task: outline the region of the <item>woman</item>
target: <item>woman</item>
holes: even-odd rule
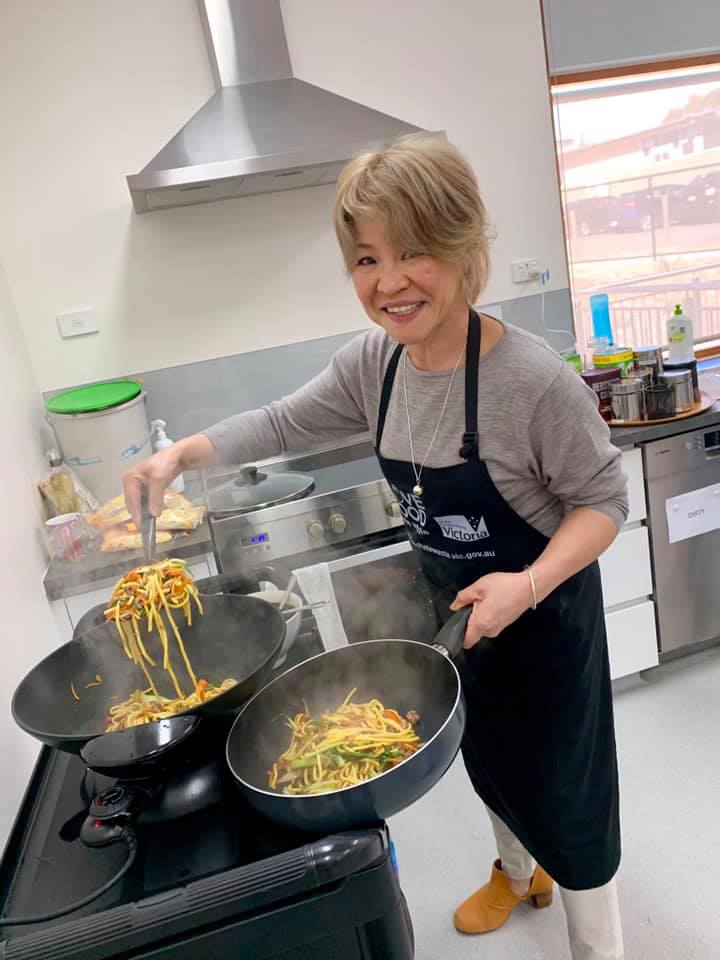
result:
[[[335,228],[349,274],[373,328],[339,351],[324,372],[294,394],[261,410],[234,416],[153,456],[125,475],[127,506],[137,518],[141,488],[148,487],[151,512],[161,512],[163,490],[180,471],[217,462],[242,463],[370,428],[380,465],[404,512],[409,537],[433,592],[439,618],[472,603],[461,669],[468,710],[463,756],[473,786],[487,806],[499,848],[489,881],[458,908],[453,921],[462,933],[482,933],[498,928],[521,901],[550,905],[554,879],[562,890],[574,960],[621,960],[623,951],[614,877],[620,858],[617,776],[610,682],[598,558],[614,539],[627,514],[625,479],[590,390],[542,341],[472,309],[485,284],[489,265],[487,217],[472,170],[455,148],[439,140],[406,138],[382,153],[365,155],[347,165],[338,182],[335,201]]]

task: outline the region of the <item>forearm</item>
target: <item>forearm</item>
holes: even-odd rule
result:
[[[168,453],[173,455],[176,459],[178,473],[186,470],[199,469],[209,466],[213,459],[215,448],[209,438],[204,433],[199,433],[178,441],[168,448]]]
[[[542,601],[562,583],[597,559],[613,542],[618,532],[616,524],[605,514],[592,508],[575,508],[567,514],[543,552],[531,566],[538,602]]]

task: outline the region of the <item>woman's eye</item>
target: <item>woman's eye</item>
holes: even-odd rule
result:
[[[362,256],[358,261],[357,266],[366,266],[371,265],[375,263],[375,259],[370,256]]]
[[[422,253],[414,251],[408,251],[402,254],[402,259],[405,260],[410,259],[422,256]]]

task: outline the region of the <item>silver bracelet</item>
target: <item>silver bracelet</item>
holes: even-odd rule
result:
[[[530,567],[526,565],[525,569],[529,577],[532,591],[532,603],[530,609],[535,610],[537,609],[537,598],[536,587],[535,583],[534,576]]]

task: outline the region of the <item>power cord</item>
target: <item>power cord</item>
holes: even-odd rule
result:
[[[0,917],[0,926],[36,924],[53,920],[66,915],[92,903],[118,883],[128,872],[136,859],[138,848],[137,838],[133,830],[129,828],[124,828],[117,838],[126,842],[128,850],[128,857],[119,871],[107,882],[87,896],[58,910],[44,914],[14,917]]]
[[[571,342],[573,347],[576,347],[575,334],[571,331],[560,329],[548,328],[545,324],[545,302],[546,286],[550,278],[550,271],[547,269],[539,273],[533,278],[539,279],[542,285],[541,302],[541,327],[545,334],[553,334],[567,337]]]

